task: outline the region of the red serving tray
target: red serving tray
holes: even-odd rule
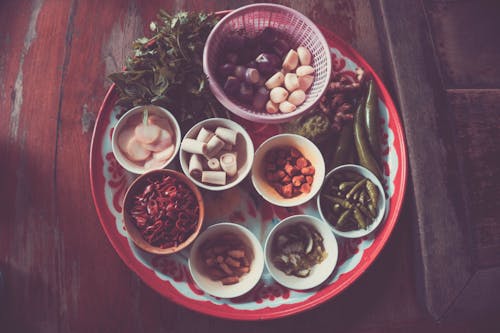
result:
[[[99,219],[106,235],[122,260],[148,285],[162,295],[176,303],[199,312],[218,317],[242,320],[272,319],[292,315],[317,306],[339,294],[358,279],[374,261],[386,243],[393,230],[402,206],[406,184],[407,170],[407,156],[402,125],[392,99],[380,79],[367,62],[350,46],[330,31],[321,29],[330,46],[334,71],[354,75],[354,69],[359,66],[374,78],[379,92],[380,120],[383,131],[384,186],[388,197],[388,207],[385,220],[373,234],[359,239],[339,239],[339,257],[337,265],[331,277],[319,287],[302,292],[290,290],[276,283],[266,270],[257,286],[243,296],[233,299],[219,299],[206,294],[197,287],[190,274],[187,264],[189,249],[172,256],[155,256],[142,252],[129,239],[121,219],[123,194],[135,176],[127,172],[117,163],[111,150],[111,137],[116,118],[114,108],[118,95],[114,84],[109,90],[102,104],[95,124],[90,153],[90,174],[92,194]],[[280,219],[299,213],[318,215],[314,200],[302,206],[288,209],[273,206],[265,202],[256,195],[248,180],[226,194],[204,192],[204,199],[211,203],[226,202],[218,208],[220,214],[206,217],[205,226],[223,220],[241,224],[252,230],[263,244],[267,233]],[[268,137],[279,132],[278,125],[266,125],[240,120],[251,135],[256,147]]]

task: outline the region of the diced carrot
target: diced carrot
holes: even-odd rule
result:
[[[288,184],[292,182],[292,178],[289,176],[287,175],[281,179],[281,183],[285,185],[286,184]]]
[[[294,176],[300,173],[299,169],[292,165],[287,163],[284,168],[285,172],[290,176]]]
[[[305,179],[306,179],[306,183],[311,184],[313,183],[313,177],[311,176],[306,176]]]
[[[304,175],[314,175],[315,171],[314,165],[313,167],[312,165],[301,169],[301,173]]]
[[[301,185],[301,191],[304,193],[309,193],[311,190],[311,185],[307,183],[305,183]]]
[[[293,186],[297,187],[301,186],[301,184],[305,182],[305,177],[302,175],[297,175],[299,176],[294,176],[292,179]]]
[[[306,159],[307,158],[301,157],[296,160],[296,167],[300,169],[307,167],[308,163],[308,160]]]
[[[279,181],[280,180],[284,177],[286,176],[286,172],[282,170],[278,170],[275,174],[276,174],[276,176],[275,180]]]
[[[291,183],[283,186],[282,187],[282,195],[286,198],[290,198],[292,197],[293,187]]]

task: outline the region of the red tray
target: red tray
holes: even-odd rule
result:
[[[116,161],[111,149],[111,135],[117,120],[114,108],[118,95],[114,85],[109,90],[101,106],[94,129],[90,155],[90,173],[92,193],[99,218],[106,235],[121,258],[145,283],[162,295],[183,306],[212,316],[243,320],[272,319],[291,315],[314,307],[336,296],[349,286],[371,265],[386,243],[394,228],[400,211],[406,186],[407,160],[403,130],[396,108],[384,85],[368,63],[346,43],[329,31],[322,29],[331,49],[334,71],[353,75],[355,67],[361,67],[375,79],[379,92],[380,121],[383,129],[383,148],[384,170],[383,183],[389,199],[386,219],[375,232],[366,237],[358,239],[339,239],[339,260],[332,275],[322,286],[306,291],[294,291],[277,284],[266,270],[257,286],[243,296],[232,299],[219,299],[206,294],[197,287],[190,274],[187,264],[189,249],[173,256],[154,256],[141,251],[129,239],[121,219],[122,201],[126,189],[135,176],[125,171]],[[216,209],[208,210],[205,227],[215,222],[228,221],[241,224],[252,230],[263,244],[267,232],[280,220],[291,215],[302,213],[319,216],[314,200],[304,205],[287,209],[274,206],[263,201],[254,191],[248,180],[234,189],[220,193],[204,192],[205,205]],[[254,141],[255,147],[268,137],[279,132],[278,125],[256,124],[241,120]]]

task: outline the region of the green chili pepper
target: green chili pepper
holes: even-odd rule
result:
[[[344,182],[343,182],[339,185],[338,189],[342,191],[348,189],[348,188],[352,188],[356,183],[355,181],[346,181]]]
[[[359,198],[359,202],[363,205],[365,205],[367,202],[367,198],[368,194],[367,194],[366,190],[362,190],[360,195]]]
[[[362,214],[358,208],[354,208],[353,210],[353,214],[356,221],[360,229],[361,228],[366,229],[367,226]]]
[[[356,207],[366,216],[366,217],[374,219],[376,216],[366,207],[362,205]]]
[[[363,98],[358,105],[355,113],[354,122],[354,138],[355,144],[359,159],[360,164],[368,169],[378,178],[380,178],[380,171],[376,160],[372,154],[370,150],[370,146],[365,129],[364,122],[364,117],[365,103]]]
[[[352,211],[353,210],[349,209],[343,212],[337,221],[336,225],[335,226],[339,228],[343,226],[348,219]]]
[[[367,181],[367,179],[365,178],[356,183],[346,195],[346,198],[349,199],[356,193],[362,189]]]
[[[348,209],[352,208],[352,204],[348,201],[341,198],[329,195],[323,195],[323,197],[327,199],[333,203],[334,204],[338,204],[342,207]]]
[[[374,81],[371,79],[368,85],[368,90],[366,103],[365,110],[365,126],[367,134],[371,149],[376,160],[380,163],[381,152],[380,147],[380,131],[378,118],[379,116],[378,97]]]
[[[378,189],[374,183],[369,180],[367,180],[366,185],[366,189],[370,198],[371,202],[375,205],[379,204],[378,203],[378,199],[379,193]]]
[[[376,216],[377,215],[377,211],[374,204],[373,203],[369,203],[368,206],[368,208],[372,215]]]

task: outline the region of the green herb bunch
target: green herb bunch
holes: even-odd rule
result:
[[[161,9],[158,15],[158,22],[152,22],[149,27],[154,34],[151,38],[143,37],[134,41],[132,46],[134,53],[127,59],[124,71],[111,74],[109,78],[115,83],[119,93],[118,105],[127,107],[152,104],[164,107],[173,113],[184,130],[196,122],[209,117],[224,116],[222,108],[209,90],[207,78],[203,71],[202,59],[205,42],[210,32],[218,20],[214,14],[182,12],[171,15]]]

